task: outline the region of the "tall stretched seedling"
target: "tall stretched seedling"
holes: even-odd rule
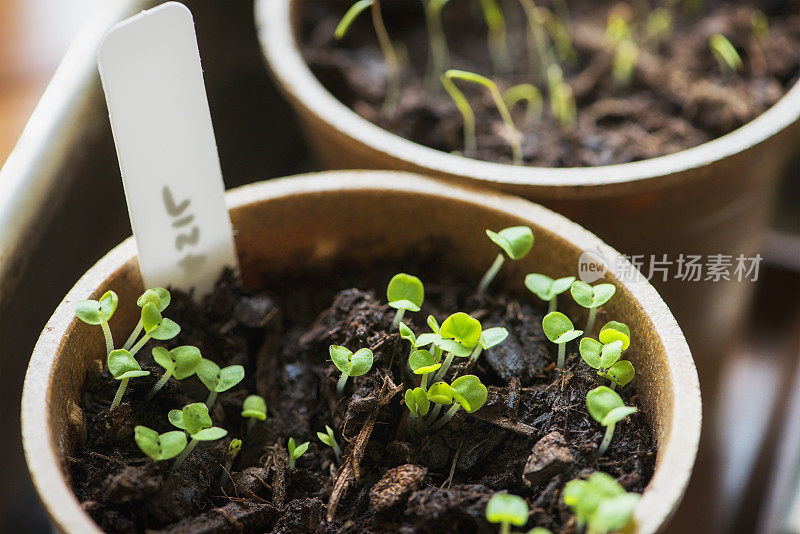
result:
[[[429,39],[429,49],[427,70],[426,77],[426,84],[430,90],[435,90],[438,86],[437,81],[441,75],[449,61],[449,49],[445,32],[442,24],[441,15],[442,10],[449,0],[422,0],[425,12],[426,25]]]

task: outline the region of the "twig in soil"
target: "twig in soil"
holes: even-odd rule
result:
[[[532,426],[497,414],[488,413],[484,410],[473,413],[471,415],[476,418],[522,435],[533,437],[538,434],[537,430]]]
[[[453,458],[451,468],[448,477],[440,487],[439,489],[442,489],[451,485],[459,456],[463,443],[463,439],[459,439],[459,443]]]
[[[283,509],[286,493],[286,468],[288,464],[288,458],[286,450],[278,442],[271,447],[271,453],[264,464],[266,469],[272,469],[273,473],[272,487],[273,493],[273,506],[279,510]]]

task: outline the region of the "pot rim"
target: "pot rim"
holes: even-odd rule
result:
[[[397,171],[329,171],[272,180],[239,187],[225,194],[228,210],[281,198],[324,195],[328,193],[352,190],[387,193],[412,191],[420,195],[455,200],[529,220],[580,250],[596,250],[601,244],[610,255],[616,255],[626,268],[625,273],[635,273],[634,279],[622,281],[609,274],[609,278],[630,292],[632,300],[640,304],[650,322],[654,339],[661,343],[669,356],[666,372],[673,389],[670,429],[663,444],[659,446],[660,456],[655,472],[634,514],[638,532],[655,532],[667,522],[681,500],[690,477],[699,444],[701,421],[701,402],[698,378],[689,348],[678,325],[667,306],[649,282],[614,250],[588,231],[562,216],[534,203],[502,193],[472,187],[456,186],[443,180]],[[56,353],[75,322],[73,302],[88,298],[113,274],[135,261],[136,251],[134,238],[128,238],[108,253],[83,275],[59,305],[45,327],[34,349],[25,378],[21,408],[23,446],[29,471],[45,508],[59,530],[66,533],[99,533],[100,529],[81,507],[70,487],[58,456],[48,412]]]
[[[800,118],[800,82],[795,84],[776,104],[748,123],[727,134],[697,146],[666,155],[634,162],[593,167],[558,168],[521,166],[483,161],[436,150],[408,140],[376,125],[358,115],[332,95],[312,73],[299,50],[291,18],[292,4],[298,0],[256,0],[254,8],[259,40],[270,70],[284,92],[331,128],[335,129],[354,141],[421,169],[479,180],[500,186],[535,187],[539,193],[562,197],[564,189],[579,189],[618,185],[660,187],[659,179],[705,166],[751,148],[790,126]]]

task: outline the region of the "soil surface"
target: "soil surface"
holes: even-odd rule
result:
[[[522,133],[522,153],[525,164],[546,167],[597,166],[635,161],[672,153],[718,138],[755,118],[779,100],[800,76],[800,0],[709,0],[694,2],[672,2],[673,33],[659,43],[646,30],[647,11],[663,3],[652,1],[632,1],[627,5],[614,0],[537,0],[534,4],[548,8],[568,24],[572,38],[572,52],[559,60],[577,101],[577,125],[567,128],[560,127],[551,113],[539,54],[529,54],[526,33],[527,20],[518,1],[500,1],[505,14],[510,66],[493,63],[486,41],[487,28],[478,2],[449,2],[441,13],[449,50],[448,68],[462,69],[491,77],[502,91],[518,83],[533,83],[545,96],[543,117],[526,120],[523,103],[511,110],[517,127]],[[381,0],[382,11],[390,38],[396,43],[402,63],[400,101],[393,115],[381,114],[387,73],[368,11],[357,20],[341,42],[333,38],[334,27],[352,2],[348,0],[307,0],[303,9],[302,52],[314,73],[332,94],[363,117],[407,139],[444,152],[463,152],[462,117],[435,77],[425,77],[429,46],[422,1]],[[477,117],[477,150],[465,156],[496,162],[512,161],[507,131],[486,88],[458,81]],[[605,35],[609,13],[622,7],[628,13],[639,50],[638,62],[630,83],[616,82],[613,72],[615,50]],[[739,73],[721,67],[709,49],[709,37],[720,32],[735,46],[744,64]],[[770,26],[767,36],[753,31],[753,14],[756,9],[767,15]],[[692,5],[706,6],[699,13],[687,7]]]
[[[575,354],[577,342],[570,343],[565,372],[554,371],[555,351],[540,329],[542,313],[530,295],[519,299],[495,289],[478,298],[458,266],[425,260],[434,257],[423,250],[412,262],[300,272],[264,282],[275,291],[259,293],[242,289],[229,274],[221,279],[215,292],[198,304],[177,292],[164,314],[183,326],[178,338],[169,342],[151,342],[136,356],[151,376],[131,381],[120,408],[107,411],[118,384],[98,364],[87,378],[82,405],[86,417],[87,441],[68,462],[74,490],[84,509],[108,532],[273,532],[277,533],[444,532],[497,532],[484,518],[485,505],[494,492],[504,490],[526,497],[532,511],[528,527],[545,526],[556,532],[575,532],[575,520],[560,498],[565,482],[601,470],[615,476],[628,491],[642,492],[653,474],[656,449],[645,415],[640,411],[618,426],[609,452],[598,460],[595,455],[604,431],[585,411],[585,394],[602,381]],[[462,411],[443,429],[416,439],[406,431],[403,387],[415,382],[407,369],[408,343],[389,327],[395,312],[385,304],[385,285],[398,268],[421,275],[427,291],[422,312],[406,315],[406,322],[418,334],[426,330],[425,317],[431,313],[441,321],[454,311],[464,311],[479,319],[484,327],[505,326],[511,334],[504,343],[483,353],[472,371],[490,388],[487,404],[471,416]],[[149,404],[143,398],[162,373],[150,353],[157,343],[169,346],[192,344],[220,365],[241,364],[247,369],[243,383],[220,395],[211,412],[214,424],[230,431],[225,439],[199,445],[176,473],[170,474],[172,462],[151,462],[135,446],[132,427],[141,423],[162,432],[173,430],[166,418],[169,410],[206,399],[207,392],[195,376],[180,382],[171,379]],[[338,372],[328,358],[330,344],[373,349],[375,360],[370,373],[349,380],[343,396],[335,395]],[[257,393],[266,398],[269,417],[250,431],[240,413],[245,396]],[[315,436],[329,424],[345,452],[342,465]],[[312,445],[290,470],[285,446],[289,436]],[[231,438],[245,440],[229,474],[223,475],[223,455]],[[638,405],[635,380],[620,391],[627,404]],[[447,374],[466,374],[462,363]]]

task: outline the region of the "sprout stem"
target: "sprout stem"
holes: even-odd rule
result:
[[[288,468],[290,469],[294,469],[296,461],[296,460],[290,453],[289,455],[289,461]]]
[[[145,400],[150,401],[157,393],[166,383],[172,374],[168,370],[164,374],[157,382],[146,396]]]
[[[141,332],[143,328],[143,324],[140,318],[135,328],[125,343],[123,347],[126,350],[130,350],[130,349]]]
[[[332,446],[337,462],[340,462],[342,451],[338,443],[335,439],[333,439]]]
[[[210,391],[205,403],[209,411],[214,404],[217,398],[218,394],[216,391]]]
[[[254,428],[256,423],[256,419],[254,418],[250,418],[248,422],[246,434],[249,437],[252,432],[253,428]]]
[[[146,333],[145,334],[133,347],[130,351],[131,356],[135,356],[135,355],[150,339],[150,335]]]
[[[387,91],[381,111],[382,116],[392,116],[399,99],[400,90],[399,65],[394,48],[385,26],[381,13],[380,2],[376,0],[371,6],[371,14],[374,28],[376,32],[382,52],[384,56],[387,70]]]
[[[556,368],[560,371],[564,366],[566,352],[565,354],[566,343],[562,343],[558,345],[558,358]]]
[[[427,390],[427,378],[429,374],[430,373],[424,373],[421,378],[420,387],[425,390]]]
[[[432,411],[430,411],[427,417],[426,425],[429,425],[433,423],[437,418],[441,411],[443,405],[439,404],[436,404]]]
[[[511,534],[511,526],[509,522],[505,521],[501,524],[500,530],[500,534]]]
[[[110,411],[111,410],[115,409],[120,403],[128,384],[129,378],[121,380],[119,386],[112,403],[110,407]]]
[[[475,129],[475,118],[474,113],[469,103],[463,93],[457,87],[451,79],[445,73],[440,78],[441,83],[452,99],[462,116],[463,121],[464,155],[469,156],[475,153],[477,149],[477,145]]]
[[[551,313],[557,311],[557,296],[555,296],[549,301],[548,312],[549,313]]]
[[[337,383],[337,392],[340,396],[344,391],[344,390],[347,380],[349,377],[349,375],[343,372],[340,378]]]
[[[612,440],[616,424],[617,423],[611,423],[606,427],[606,431],[602,442],[598,450],[597,456],[600,457],[604,455],[608,448]]]
[[[432,91],[437,88],[437,81],[443,71],[445,66],[449,61],[449,51],[445,33],[442,25],[441,16],[441,10],[448,0],[424,0],[426,22],[429,38],[429,54],[428,71],[426,76],[428,88]]]
[[[447,355],[444,362],[434,377],[434,382],[438,381],[442,379],[452,363],[454,357],[454,353],[447,353]]]
[[[106,345],[107,353],[107,357],[114,349],[114,344],[112,335],[107,321],[103,320],[100,324],[104,335]]]
[[[441,360],[442,356],[442,349],[439,347],[432,344],[431,347],[431,351],[434,356],[434,361],[438,364]]]
[[[392,327],[395,328],[399,328],[399,324],[402,320],[404,316],[404,314],[406,310],[402,308],[398,308],[395,315],[392,323]],[[412,346],[412,351],[413,349],[413,344]]]
[[[512,69],[512,61],[507,42],[506,25],[502,10],[496,0],[481,0],[480,2],[485,20],[488,28],[487,42],[493,64],[496,71],[503,74],[509,73]]]
[[[532,64],[535,56],[538,60],[541,78],[545,80],[547,66],[555,60],[550,56],[547,44],[547,38],[546,29],[540,13],[533,0],[519,0],[527,18],[529,29],[527,43],[528,41],[528,50],[529,60]]]
[[[586,336],[590,336],[593,330],[596,318],[597,308],[590,308],[584,334]]]
[[[475,363],[482,352],[483,348],[481,344],[480,343],[474,348],[469,360],[468,365],[472,365]]]
[[[490,267],[486,272],[480,282],[477,289],[477,294],[483,294],[494,279],[502,266],[505,260],[503,253],[501,252],[496,258]]]
[[[177,458],[173,466],[172,472],[178,471],[177,470],[196,446],[198,442],[197,440],[193,438],[186,447],[183,451]]]
[[[457,401],[451,407],[439,420],[430,427],[430,431],[435,431],[441,428],[447,424],[454,416],[461,406]]]

